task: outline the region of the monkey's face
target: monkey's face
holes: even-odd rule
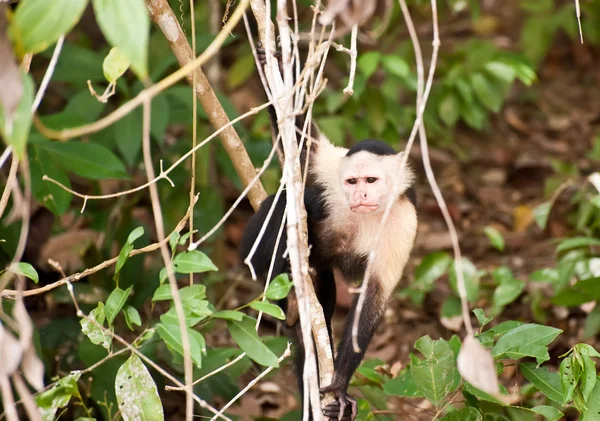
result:
[[[376,156],[365,152],[361,152],[347,159],[342,166],[341,177],[342,189],[347,200],[350,209],[353,213],[360,214],[369,214],[385,207],[385,199],[389,190],[385,172],[381,165],[381,160]]]

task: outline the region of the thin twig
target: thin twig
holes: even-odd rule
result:
[[[196,90],[197,82],[197,70],[192,75],[192,150],[195,149],[197,142],[197,94]],[[193,152],[191,158],[191,176],[189,196],[190,204],[194,202],[196,177],[196,152]],[[194,1],[190,0],[190,21],[192,36],[192,51],[193,57],[196,57],[196,39],[195,24]],[[189,220],[189,244],[193,245],[194,225],[193,211]],[[190,285],[193,285],[194,277],[194,273],[189,273],[189,279]]]
[[[251,388],[259,381],[265,376],[272,371],[274,367],[269,367],[254,379],[243,389],[234,397],[216,414],[210,420],[213,421],[225,411]],[[291,355],[290,346],[291,344],[288,342],[287,348],[282,355],[278,360],[280,364],[283,360]]]
[[[85,269],[84,271],[70,275],[50,284],[38,288],[27,290],[22,293],[23,297],[38,295],[55,289],[64,285],[78,281],[90,275],[106,268],[116,263],[120,257],[116,256],[97,265],[91,268]],[[129,257],[130,257],[154,251],[160,248],[162,244],[166,244],[169,240],[170,236],[161,241],[139,249],[135,249],[130,252]],[[171,234],[178,233],[184,228],[191,212],[194,210],[191,205],[184,216],[179,222]],[[1,297],[9,299],[16,299],[19,291],[7,289],[3,289],[0,294]]]
[[[0,218],[1,218],[8,204],[9,199],[12,188],[13,182],[16,178],[19,162],[17,155],[13,153],[11,165],[8,176],[7,181],[0,200]]]
[[[31,112],[35,113],[39,106],[44,95],[51,78],[55,70],[56,65],[61,52],[64,40],[64,35],[61,35],[57,41],[50,61],[32,105]]]
[[[186,388],[186,421],[192,421],[193,417],[193,400],[192,393],[193,371],[192,362],[190,352],[190,344],[184,311],[174,271],[167,244],[163,242],[160,247],[161,255],[166,268],[172,296],[180,330],[183,353],[184,365],[184,373]],[[150,139],[150,128],[151,106],[150,99],[146,99],[143,108],[143,154],[144,164],[148,179],[154,179],[154,172],[151,154]],[[157,236],[160,242],[166,239],[163,219],[160,201],[156,184],[150,185],[150,195]]]
[[[580,41],[582,45],[583,43],[583,35],[582,31],[581,20],[580,5],[579,0],[575,0],[576,15],[578,23],[578,27],[580,36]]]
[[[389,198],[374,242],[374,246],[369,254],[367,266],[361,287],[352,328],[352,338],[353,348],[355,352],[360,352],[360,348],[357,341],[358,329],[358,325],[364,304],[372,267],[376,254],[375,250],[379,244],[385,227],[385,223],[391,211],[393,203],[397,200],[400,186],[400,180],[404,178],[407,161],[411,149],[417,132],[422,122],[425,106],[432,86],[439,47],[439,43],[437,13],[437,8],[434,0],[432,0],[432,11],[434,30],[434,35],[432,57],[430,65],[428,77],[422,99],[417,106],[417,114],[404,152],[398,155],[400,159],[400,164],[399,175],[394,180],[391,194]],[[404,0],[399,0],[401,5]]]
[[[166,179],[173,185],[172,181],[168,178],[168,174],[172,171],[196,151],[201,148],[229,126],[234,124],[247,117],[255,114],[259,111],[269,106],[271,102],[269,102],[252,109],[246,113],[233,120],[226,126],[224,126],[214,132],[202,142],[181,157],[166,170],[162,170],[157,177],[137,187],[116,193],[104,195],[84,195],[73,190],[56,180],[45,175],[41,179],[54,183],[70,193],[85,200],[82,208],[82,212],[85,207],[85,202],[89,200],[103,200],[122,196],[134,193],[143,190],[161,179]]]

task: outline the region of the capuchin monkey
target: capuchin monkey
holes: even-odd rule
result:
[[[375,255],[365,300],[360,317],[357,337],[360,353],[354,352],[352,341],[352,328],[358,296],[354,300],[347,318],[334,362],[334,374],[332,383],[321,388],[322,393],[333,392],[337,399],[323,410],[324,416],[335,419],[355,420],[357,412],[356,400],[347,394],[349,383],[363,356],[383,316],[392,292],[400,280],[414,243],[417,229],[416,196],[412,186],[414,174],[408,166],[401,172],[399,155],[386,143],[376,140],[364,140],[349,149],[334,146],[313,124],[311,129],[312,143],[307,149],[305,138],[299,155],[303,163],[308,152],[308,181],[303,195],[307,214],[310,271],[316,294],[322,306],[332,346],[331,322],[336,302],[336,290],[334,272],[346,281],[361,281],[365,274],[369,252],[374,251]],[[274,204],[275,196],[269,196],[250,219],[244,233],[240,253],[242,260],[246,259],[273,205],[274,210],[256,252],[250,260],[258,277],[266,281],[286,205],[285,193]],[[302,396],[302,374],[304,362],[304,349],[294,301],[290,299],[279,303],[288,316],[288,333],[298,346],[296,356],[298,382]],[[284,228],[276,253],[271,279],[282,273],[290,273],[289,261],[284,255],[286,248],[286,232]],[[399,195],[393,199],[393,204],[380,240],[376,243],[377,233],[395,181],[399,183]],[[275,136],[278,132],[275,110],[271,106],[269,110]],[[258,52],[262,66],[266,63],[265,51],[259,48]],[[299,118],[296,123],[301,132],[303,119]]]

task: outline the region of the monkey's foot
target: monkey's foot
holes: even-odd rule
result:
[[[338,396],[337,400],[333,402],[326,406],[323,410],[323,415],[332,419],[340,421],[355,421],[357,414],[357,401],[352,397],[346,394]]]

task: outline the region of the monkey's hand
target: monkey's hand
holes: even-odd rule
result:
[[[320,393],[328,393],[332,392],[336,395],[337,400],[327,405],[323,410],[323,415],[332,419],[340,421],[355,421],[357,414],[357,404],[356,399],[347,394],[347,391],[342,387],[333,382],[331,385],[321,388]]]
[[[256,46],[256,50],[259,61],[263,67],[267,64],[266,60],[266,51],[263,47],[261,42],[257,42]],[[280,51],[277,51],[273,53],[273,55],[278,61],[279,62],[280,61],[282,56]]]

